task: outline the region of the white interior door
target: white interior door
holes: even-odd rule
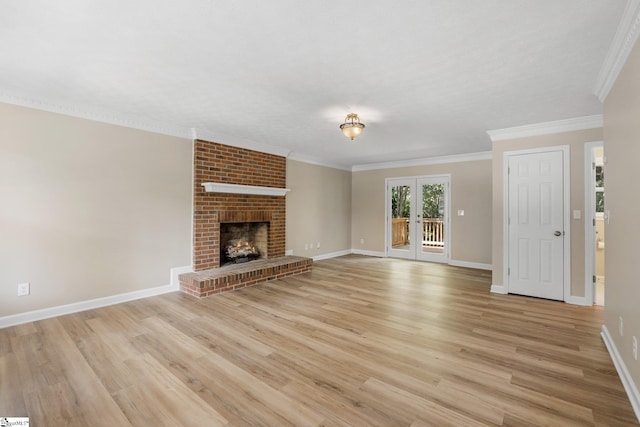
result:
[[[437,176],[387,179],[387,252],[389,256],[401,258],[445,263],[449,261],[449,183],[450,179],[448,175]]]
[[[557,300],[564,300],[564,246],[565,242],[564,181],[564,151],[548,151],[509,156],[508,161],[508,261],[508,292],[518,294]]]

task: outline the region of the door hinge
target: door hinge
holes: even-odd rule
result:
[[[596,277],[594,274],[592,277],[592,282],[595,283],[596,283]]]
[[[508,267],[508,276],[510,276],[510,267]]]
[[[596,220],[597,219],[593,218],[593,226],[596,226]]]
[[[592,162],[592,169],[595,170],[596,169],[596,165],[595,162]]]

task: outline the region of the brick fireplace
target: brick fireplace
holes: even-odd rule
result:
[[[194,204],[193,273],[180,275],[181,289],[190,294],[201,297],[246,286],[280,277],[310,271],[312,263],[311,259],[299,257],[285,257],[286,200],[284,196],[257,194],[239,194],[217,191],[207,192],[202,183],[231,184],[235,186],[267,187],[281,189],[286,186],[286,158],[279,156],[202,140],[194,140]],[[238,265],[225,266],[224,248],[221,244],[221,224],[237,224],[266,223],[266,246],[260,259]]]

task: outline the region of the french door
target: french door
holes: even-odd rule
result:
[[[395,178],[387,179],[387,254],[392,257],[437,262],[448,263],[450,258],[449,239],[450,232],[449,221],[449,199],[450,177],[446,175],[405,178]]]

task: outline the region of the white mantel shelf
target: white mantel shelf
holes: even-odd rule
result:
[[[269,196],[285,196],[290,189],[258,186],[254,186],[231,184],[229,184],[208,182],[200,184],[205,188],[206,192],[239,194],[262,195]]]

